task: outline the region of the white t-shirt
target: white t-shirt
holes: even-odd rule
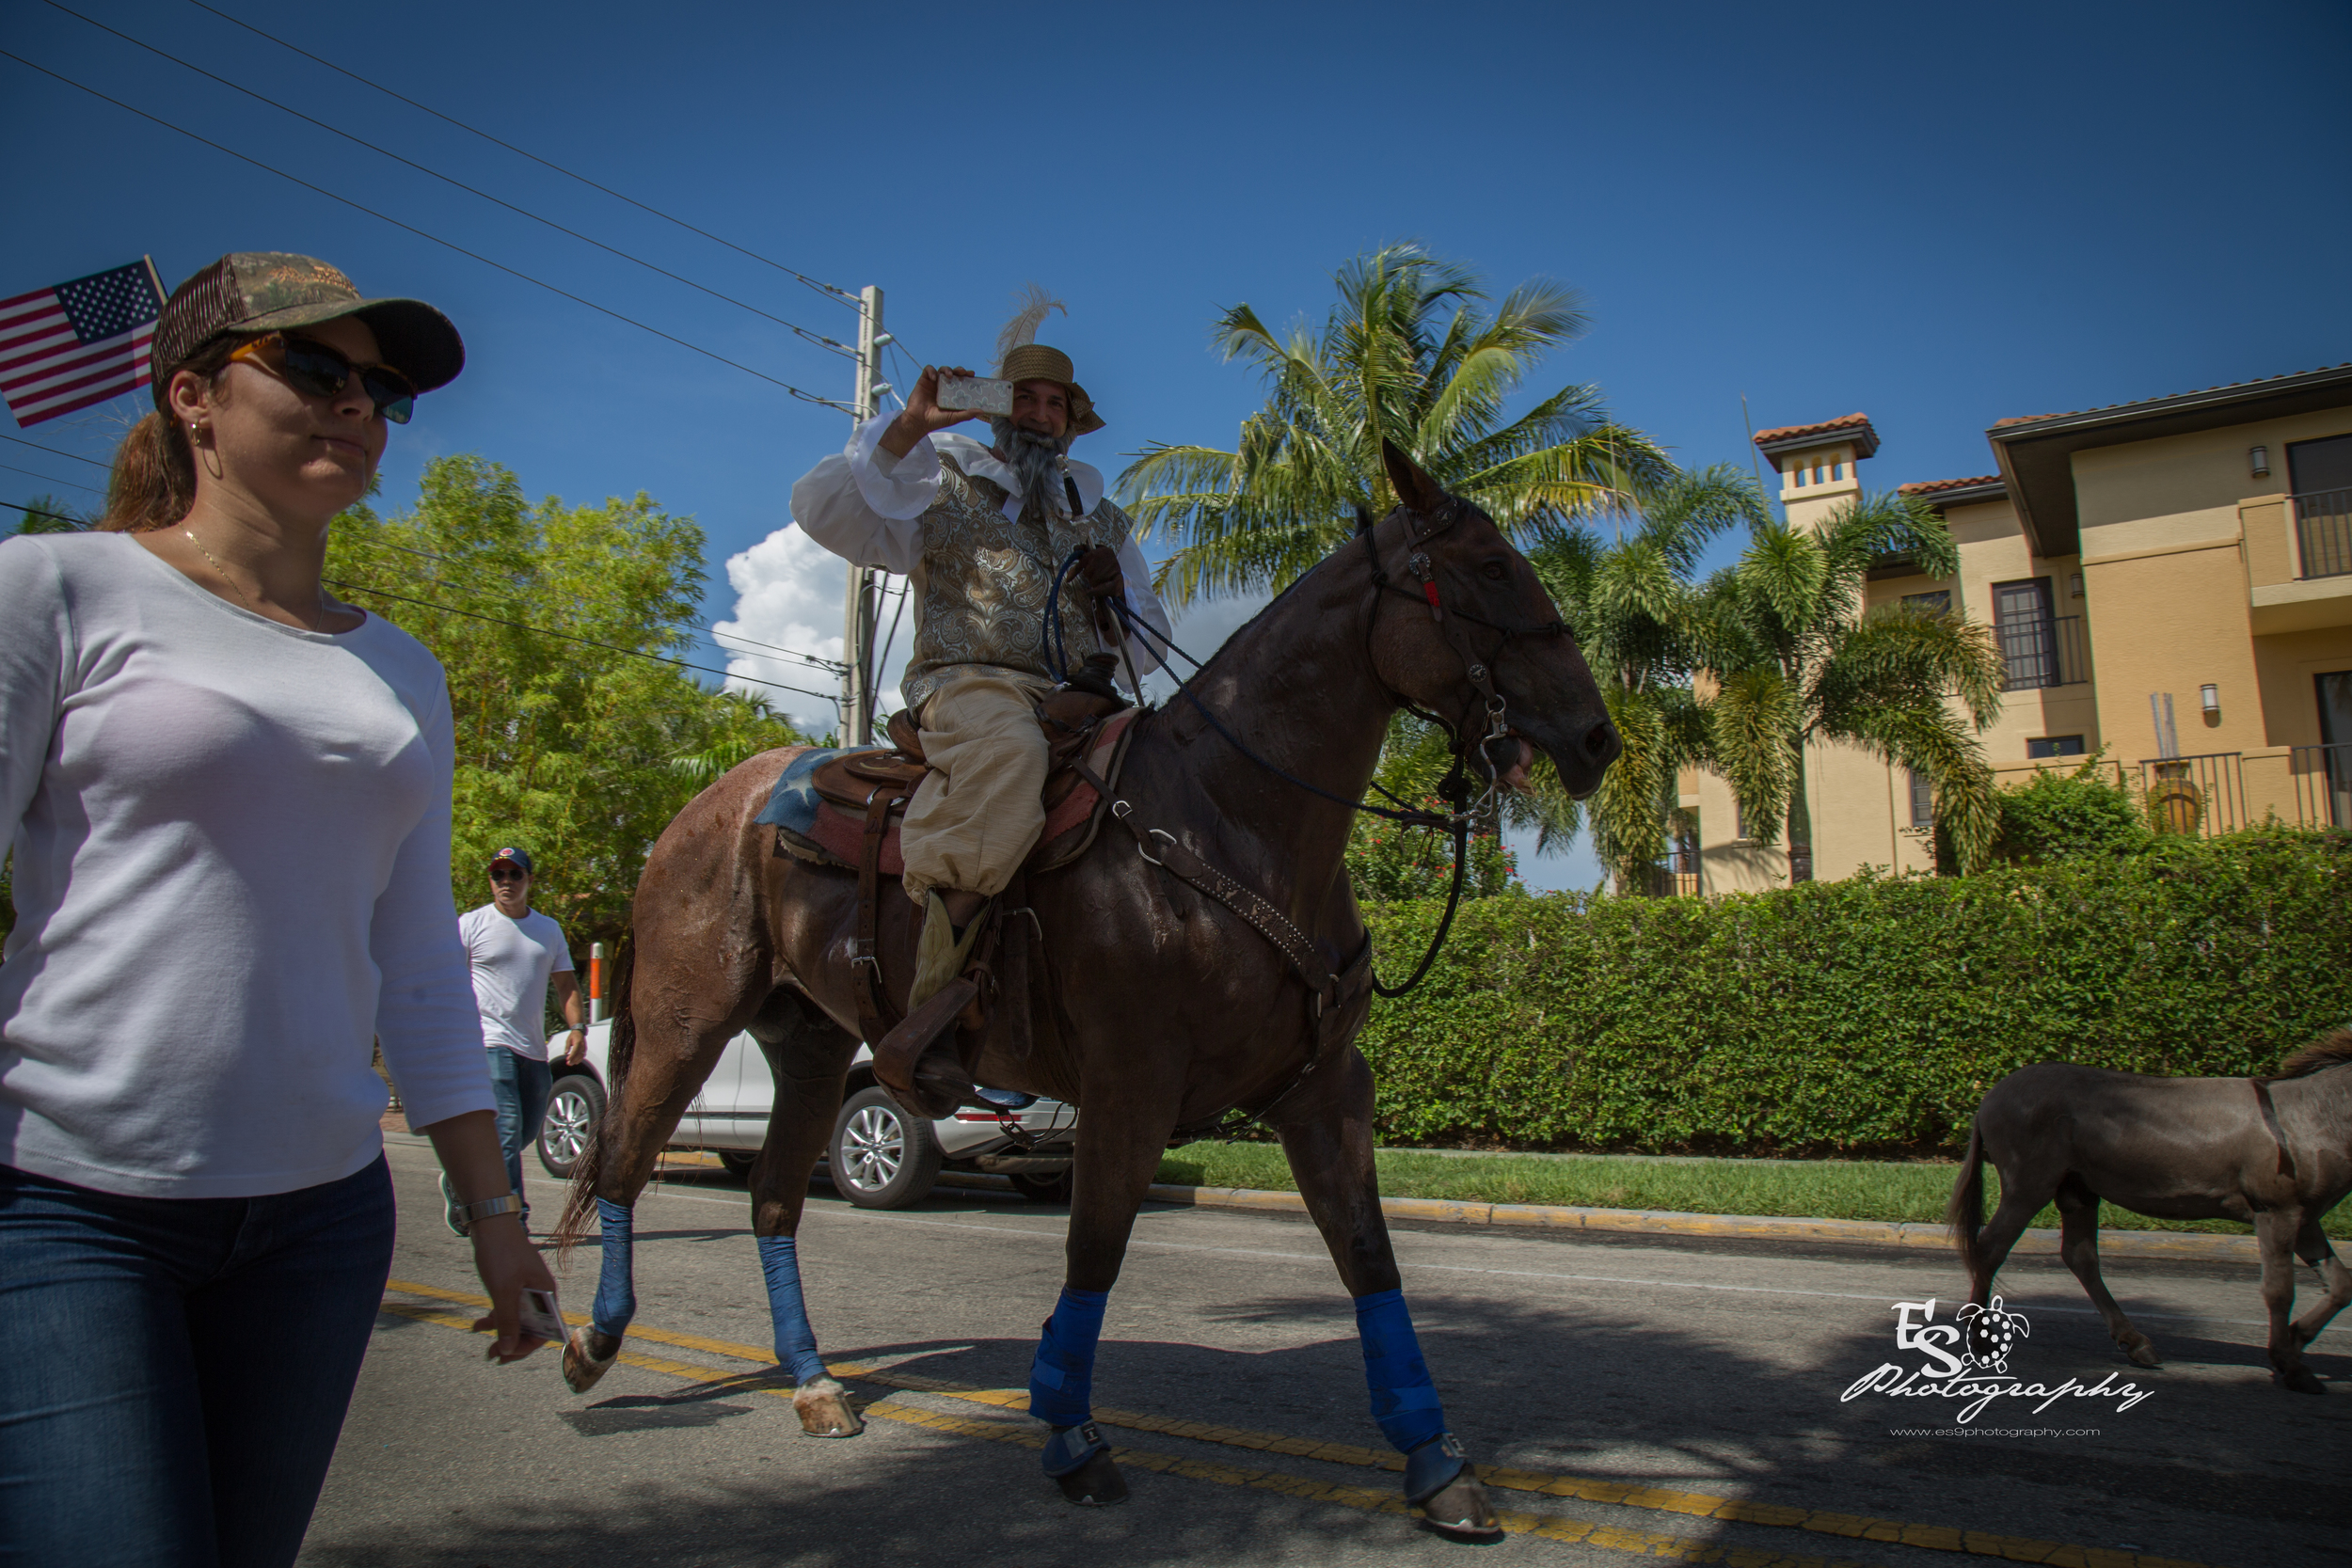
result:
[[[556,920],[533,909],[518,921],[502,914],[493,902],[469,911],[460,919],[460,933],[470,961],[472,986],[482,1023],[483,1043],[487,1047],[502,1046],[532,1060],[548,1060],[549,1049],[544,1033],[547,994],[551,974],[574,972],[564,933]]]
[[[494,1105],[449,883],[453,732],[443,671],[421,643],[376,615],[347,633],[319,634],[276,623],[213,595],[122,533],[0,539],[0,832],[9,834],[16,922],[0,962],[0,1164],[107,1193],[181,1199],[280,1194],[346,1178],[379,1157],[385,1088],[371,1065],[376,1037],[414,1127]]]

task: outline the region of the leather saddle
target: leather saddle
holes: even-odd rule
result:
[[[1030,944],[1038,927],[1027,909],[1027,876],[1069,863],[1089,845],[1105,799],[1083,779],[1077,764],[1089,759],[1095,778],[1115,782],[1135,714],[1105,680],[1060,687],[1037,704],[1038,719],[1049,743],[1049,769],[1041,796],[1048,816],[1036,851],[994,902],[996,912],[976,944],[968,969],[910,1017],[902,1008],[923,912],[911,899],[885,896],[882,881],[904,872],[898,847],[900,818],[929,773],[915,723],[902,712],[888,721],[890,749],[843,752],[818,766],[809,784],[822,804],[811,836],[829,858],[855,865],[860,879],[851,961],[861,1033],[876,1053],[876,1075],[911,1112],[934,1117],[949,1114],[972,1093],[971,1070],[993,1039],[1014,1060],[1025,1059],[1032,1047]],[[952,1027],[953,1051],[930,1049]],[[855,854],[843,840],[852,819],[856,822]],[[898,974],[884,975],[884,951],[892,956]],[[901,929],[884,933],[885,911]]]

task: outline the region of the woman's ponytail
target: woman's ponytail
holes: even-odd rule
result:
[[[195,454],[188,432],[160,407],[140,419],[121,441],[115,456],[104,514],[94,527],[103,531],[145,532],[175,525],[192,510],[196,493]],[[218,397],[218,372],[226,366],[230,353],[252,335],[240,334],[215,339],[197,354],[160,376],[159,387],[167,388],[179,371],[189,371],[208,378]]]

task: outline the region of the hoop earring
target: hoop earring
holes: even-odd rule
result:
[[[189,441],[192,451],[207,476],[218,481],[225,480],[225,465],[220,462],[215,451],[208,463],[203,455],[207,449],[197,438],[201,428],[197,421],[191,420],[189,424]]]

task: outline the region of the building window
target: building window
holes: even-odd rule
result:
[[[1743,809],[1735,793],[1734,801],[1735,830],[1735,841],[1747,842],[1751,838]]]
[[[1844,466],[1842,461],[1830,465],[1830,478],[1834,481],[1838,481],[1844,478]]]
[[[1793,487],[1804,487],[1805,483],[1805,469],[1802,465],[1789,469],[1790,481]]]
[[[1996,636],[2005,664],[2004,689],[2030,689],[2061,685],[2057,631],[2048,578],[2035,578],[1993,584]]]
[[[1935,590],[1903,595],[1901,603],[1907,608],[1925,613],[1939,615],[1949,615],[1951,594],[1949,590]]]
[[[2079,735],[2028,738],[2026,745],[2027,760],[2035,760],[2081,755],[2086,752],[2085,736]]]
[[[1915,828],[1928,828],[1933,825],[1933,795],[1931,782],[1927,774],[1915,768],[1908,768],[1910,825]]]

